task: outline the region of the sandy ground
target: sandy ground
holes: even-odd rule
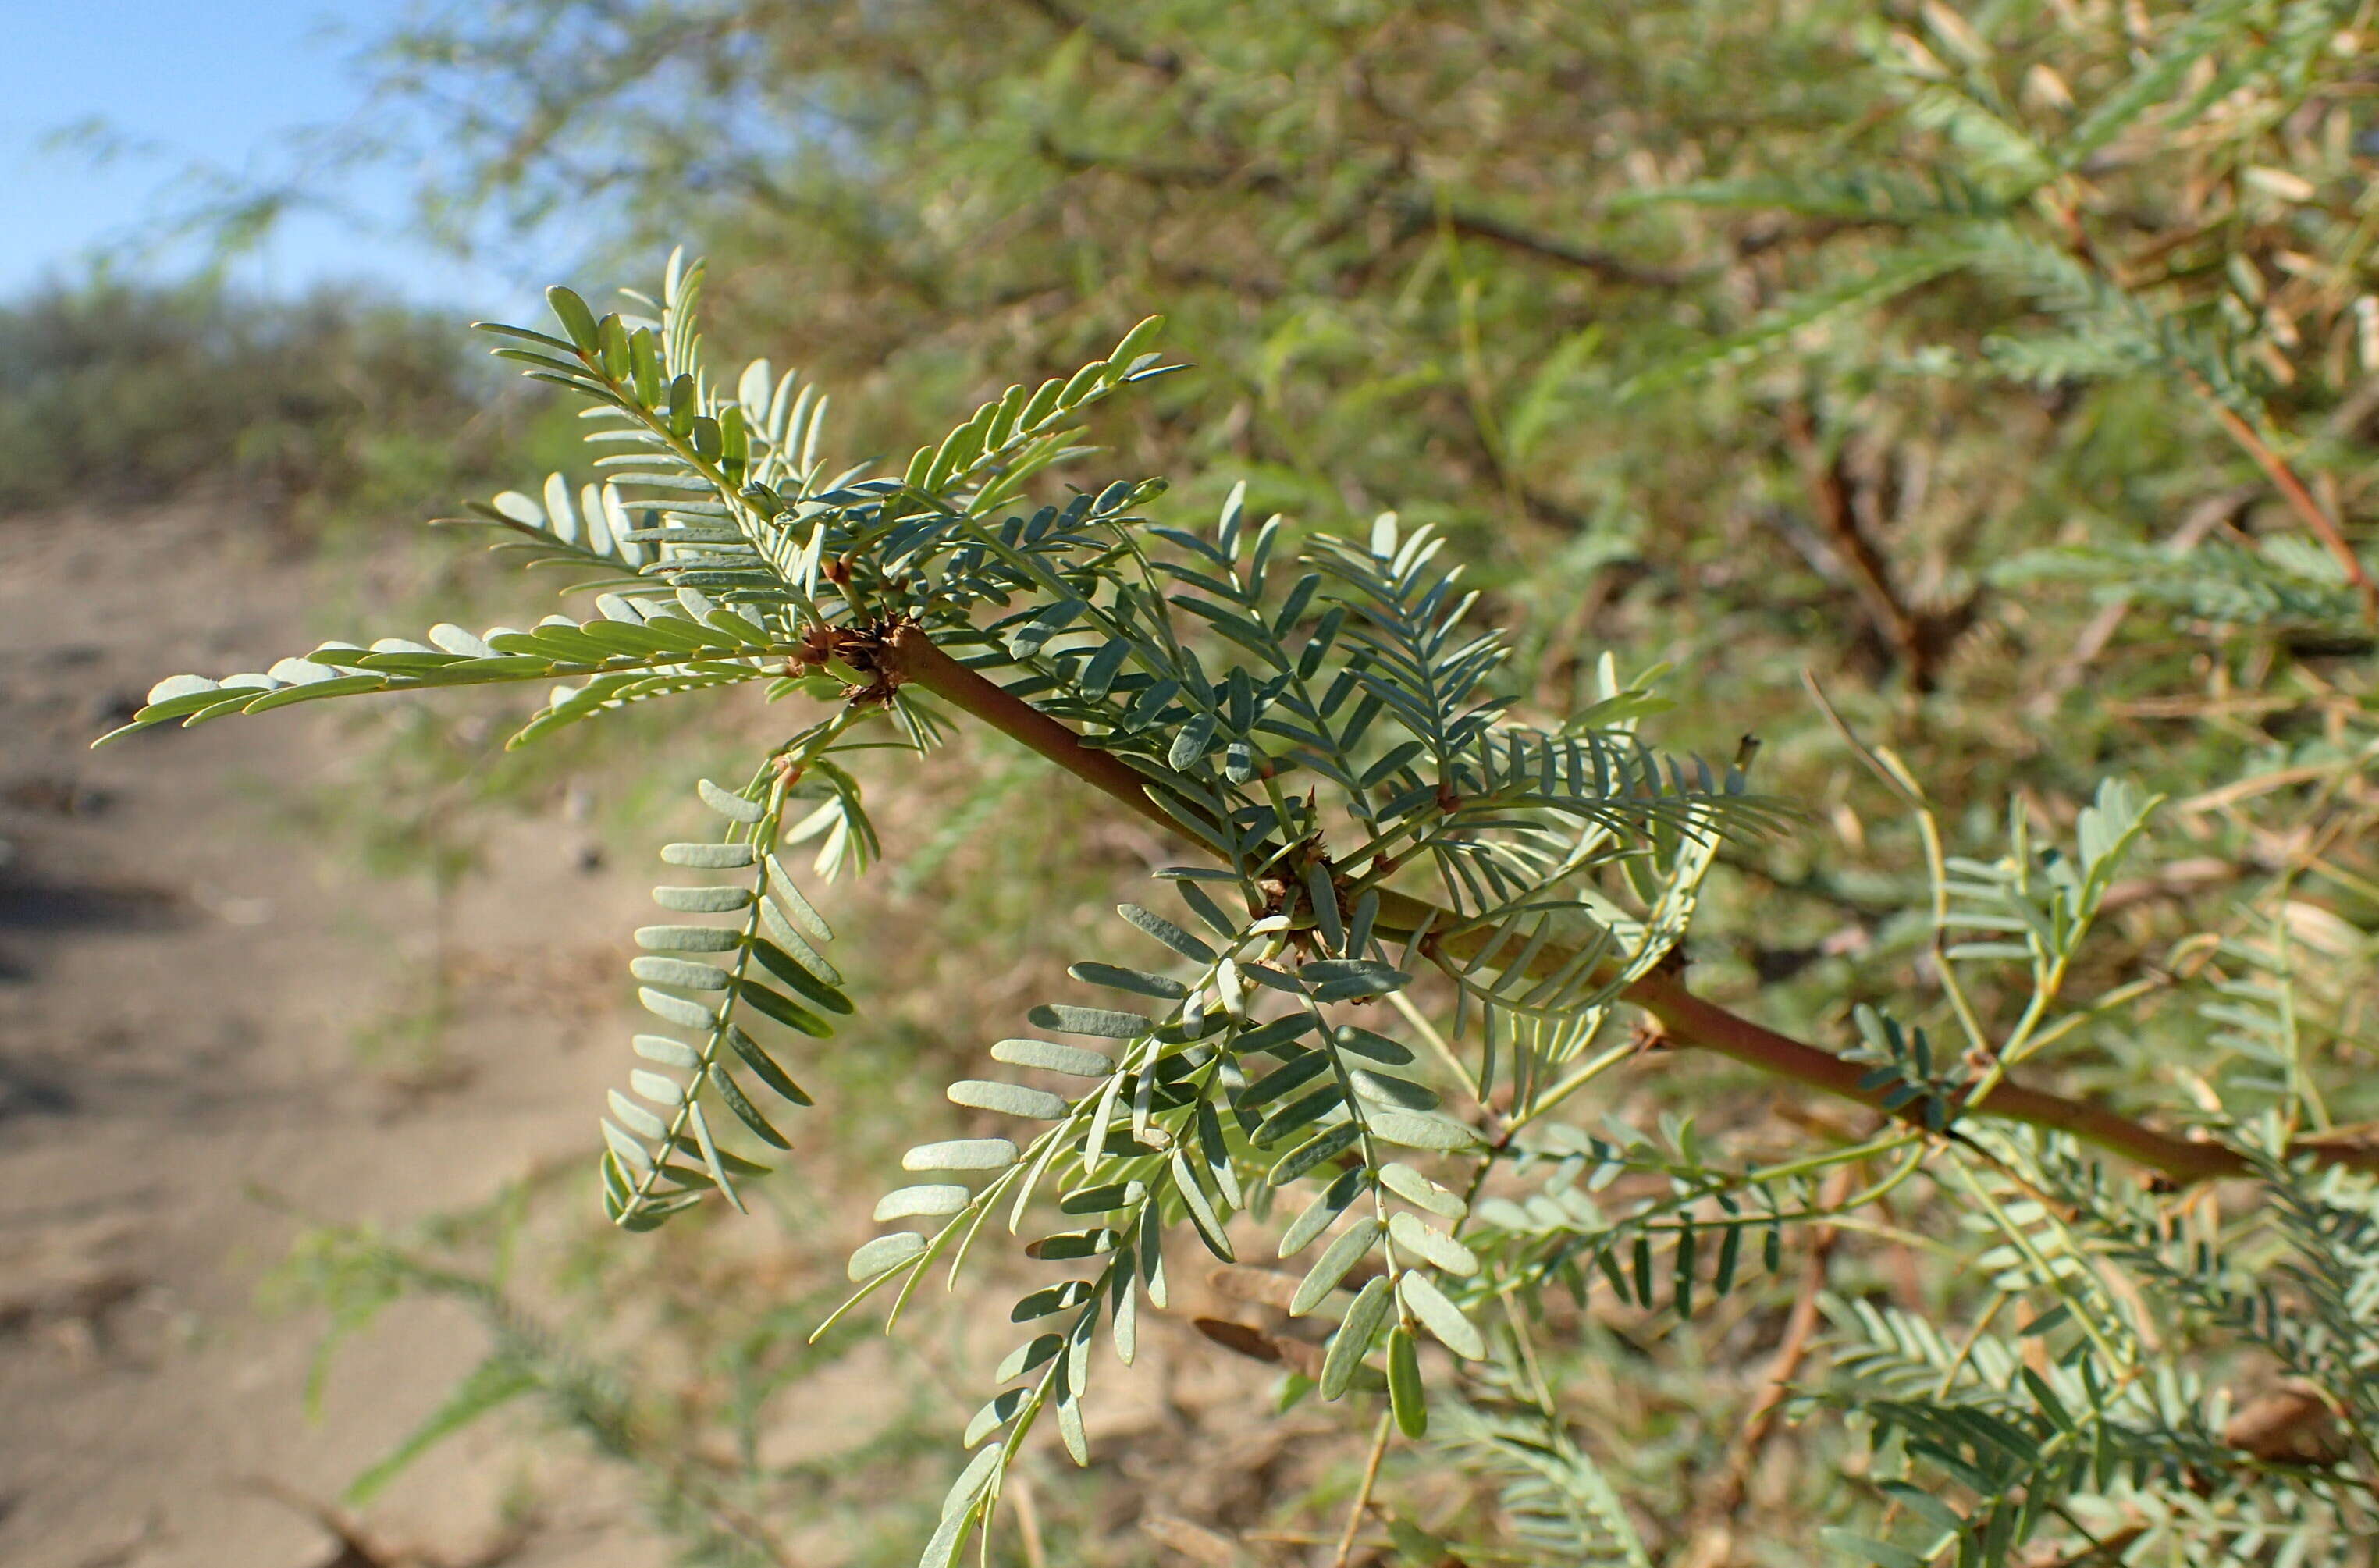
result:
[[[478,1325],[439,1304],[401,1304],[339,1354],[320,1422],[306,1417],[303,1394],[320,1317],[270,1312],[258,1289],[309,1216],[390,1225],[486,1200],[512,1176],[588,1157],[600,1098],[624,1067],[627,935],[649,911],[644,863],[606,870],[561,797],[547,813],[473,824],[486,852],[446,911],[459,1007],[433,1071],[394,1070],[358,1043],[405,1008],[437,924],[422,880],[368,875],[350,838],[305,825],[304,807],[338,778],[340,715],[330,706],[139,734],[96,754],[87,748],[166,672],[255,669],[318,640],[302,609],[328,590],[392,606],[405,580],[395,561],[320,566],[277,552],[270,529],[234,513],[186,507],[130,514],[0,519],[0,1562],[14,1568],[599,1568],[668,1561],[626,1482],[572,1442],[524,1441],[518,1423],[488,1423],[432,1452],[355,1520],[329,1507],[345,1485],[414,1428],[485,1349]],[[1207,1295],[1186,1257],[1177,1309],[1144,1324],[1141,1364],[1093,1400],[1106,1486],[1088,1506],[1103,1528],[1204,1562],[1217,1550],[1165,1534],[1254,1522],[1344,1442],[1331,1418],[1262,1419],[1273,1371],[1214,1351],[1187,1320],[1252,1309]],[[841,1448],[887,1417],[886,1360],[873,1350],[828,1366],[783,1398],[765,1446],[774,1460]],[[1014,1336],[1002,1313],[959,1310],[962,1354],[948,1410],[953,1438],[979,1395],[968,1394]],[[851,1544],[827,1518],[794,1534],[799,1561],[844,1562]],[[860,1210],[824,1241],[833,1257],[868,1230]],[[506,1498],[539,1499],[532,1527],[506,1527]],[[375,633],[405,618],[361,613]]]
[[[434,1308],[400,1310],[340,1361],[319,1424],[301,1410],[311,1325],[260,1311],[256,1288],[298,1227],[267,1194],[331,1219],[397,1221],[487,1195],[510,1175],[590,1146],[592,1109],[619,1065],[619,1025],[562,1004],[620,963],[642,885],[582,864],[582,831],[556,815],[505,825],[454,911],[455,932],[487,978],[465,990],[447,1088],[408,1088],[358,1063],[357,1033],[402,1002],[400,975],[426,939],[429,900],[416,884],[369,878],[294,826],[290,806],[325,774],[334,720],[309,710],[143,735],[97,754],[84,748],[163,672],[255,669],[313,642],[299,615],[315,569],[277,558],[264,530],[222,512],[179,509],[141,514],[0,520],[0,1560],[19,1568],[356,1568],[368,1557],[462,1564],[498,1545],[497,1498],[523,1462],[493,1430],[452,1445],[392,1488],[365,1522],[377,1549],[360,1556],[308,1514],[419,1418],[478,1350],[476,1330]],[[580,1509],[508,1562],[654,1562],[627,1502],[598,1484],[574,1489]],[[533,951],[488,936],[531,909],[546,935]]]

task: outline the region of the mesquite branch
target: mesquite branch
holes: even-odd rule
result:
[[[1151,780],[1110,753],[1093,748],[1067,728],[949,657],[917,625],[903,625],[887,638],[888,661],[897,675],[1015,739],[1173,836],[1180,826],[1149,797]],[[1673,974],[1654,971],[1629,983],[1619,995],[1658,1021],[1665,1044],[1707,1050],[1832,1096],[1882,1108],[1883,1091],[1862,1088],[1863,1067],[1753,1021],[1695,995]],[[2175,1182],[2185,1183],[2251,1174],[2251,1161],[2236,1150],[2157,1130],[2099,1104],[2004,1080],[1973,1111],[2059,1131],[2148,1167]],[[1453,927],[1455,917],[1419,899],[1383,890],[1377,929],[1396,935]],[[2379,1169],[2379,1151],[2364,1145],[2308,1144],[2305,1151],[2331,1163]],[[1455,959],[1476,956],[1491,935],[1475,930],[1426,939],[1437,956]],[[1549,944],[1530,967],[1550,973],[1572,959],[1568,950]]]

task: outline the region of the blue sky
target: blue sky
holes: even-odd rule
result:
[[[187,202],[191,187],[181,174],[197,163],[250,178],[269,178],[295,167],[294,131],[347,121],[364,107],[366,94],[352,58],[362,44],[408,13],[409,0],[80,0],[64,4],[0,0],[12,69],[0,102],[0,296],[13,296],[46,278],[78,276],[91,254],[133,261],[129,242]],[[240,283],[283,295],[320,282],[355,280],[392,288],[415,300],[486,313],[515,308],[535,296],[528,277],[499,257],[467,265],[405,235],[403,175],[386,170],[343,187],[351,212],[301,214],[233,270]],[[85,151],[47,150],[42,143],[62,128],[96,121],[107,124],[124,151],[98,163]],[[144,270],[187,269],[196,256],[187,247]]]

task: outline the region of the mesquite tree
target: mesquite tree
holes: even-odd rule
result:
[[[713,1200],[740,1207],[804,1105],[802,1041],[866,1038],[803,883],[886,856],[849,758],[867,749],[930,753],[956,726],[987,723],[1178,846],[1155,894],[1120,908],[1113,939],[947,1096],[1014,1129],[919,1142],[850,1265],[853,1305],[957,1272],[995,1220],[1050,1272],[1009,1309],[1021,1341],[996,1372],[924,1561],[948,1562],[989,1522],[1019,1449],[1045,1422],[1087,1463],[1084,1398],[1105,1355],[1131,1363],[1140,1322],[1191,1257],[1212,1254],[1223,1287],[1277,1312],[1272,1326],[1204,1324],[1220,1345],[1279,1366],[1286,1397],[1347,1404],[1374,1433],[1338,1559],[1354,1544],[1389,1443],[1435,1441],[1501,1481],[1500,1545],[1496,1561],[1647,1562],[1637,1520],[1588,1457],[1535,1345],[1553,1292],[1686,1318],[1785,1260],[1793,1233],[1894,1228],[1889,1200],[1922,1186],[1956,1216],[1974,1271],[1959,1324],[1864,1300],[1835,1303],[1838,1378],[1800,1407],[1854,1417],[1873,1441],[1874,1507],[1828,1536],[1868,1562],[2360,1561],[2372,1537],[2379,1210],[2360,1146],[2301,1134],[2323,1123],[2287,949],[2224,1004],[2275,1064],[2252,1104],[2198,1104],[2191,1137],[2023,1081],[2025,1064],[2145,1003],[2157,981],[2069,997],[2075,959],[2157,802],[2113,780],[2055,846],[2017,809],[1998,860],[1950,857],[1916,778],[1842,732],[1903,799],[1928,848],[1931,1019],[1862,1007],[1853,1043],[1792,1040],[1695,995],[1681,946],[1715,854],[1731,838],[1811,831],[1793,807],[1750,788],[1750,745],[1725,767],[1660,754],[1639,737],[1653,682],[1602,661],[1595,699],[1572,713],[1521,713],[1496,685],[1507,652],[1431,532],[1383,515],[1363,537],[1304,537],[1231,501],[1215,519],[1171,517],[1158,479],[1061,487],[1086,407],[1167,372],[1153,318],[1069,378],[1007,389],[895,473],[828,459],[825,397],[763,362],[714,378],[694,328],[701,269],[672,260],[660,293],[604,316],[556,288],[557,332],[499,326],[503,354],[586,400],[601,483],[501,495],[477,518],[521,560],[566,568],[595,616],[321,647],[258,673],[167,679],[122,733],[342,696],[501,682],[561,681],[513,744],[638,702],[756,683],[791,731],[739,781],[702,784],[717,838],[664,847],[663,921],[636,932],[641,1003],[658,1022],[603,1120],[602,1202],[631,1233]],[[1778,1153],[1700,1137],[1690,1121],[1586,1130],[1573,1116],[1598,1079],[1709,1051],[1878,1113],[1861,1129]],[[2234,1418],[2215,1380],[2248,1351],[2288,1375],[2280,1399]],[[2253,1200],[2201,1200],[2224,1177]],[[1975,975],[2022,1005],[1976,999]]]

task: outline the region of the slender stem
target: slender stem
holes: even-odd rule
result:
[[[2379,621],[2379,585],[2373,582],[2357,554],[2288,463],[2265,442],[2251,422],[2222,403],[2213,388],[2193,373],[2190,375],[2192,389],[2205,401],[2226,430],[2266,475],[2298,515],[2338,561],[2361,598],[2366,620]]]
[[[1374,1136],[1363,1111],[1342,1051],[1333,1041],[1322,1006],[1308,993],[1304,999],[1317,1027],[1322,1049],[1326,1052],[1334,1079],[1350,1119],[1359,1133],[1360,1157],[1365,1168],[1376,1173],[1383,1163]],[[1395,1236],[1386,1234],[1388,1216],[1383,1185],[1375,1180],[1370,1184],[1373,1217],[1380,1225],[1383,1238],[1383,1264],[1392,1289],[1398,1285],[1401,1272]],[[1409,1323],[1409,1314],[1399,1297],[1397,1305],[1399,1320]],[[1350,1538],[1355,1523],[1349,1519]],[[1359,1514],[1361,1505],[1359,1498],[1356,1512]]]
[[[1483,1114],[1491,1112],[1481,1094],[1477,1079],[1453,1050],[1448,1043],[1407,995],[1401,992],[1394,992],[1386,999],[1416,1031],[1461,1082],[1467,1093]]]
[[[1332,1568],[1346,1568],[1373,1490],[1388,1442],[1391,1428],[1391,1413],[1383,1409],[1377,1423],[1358,1492],[1348,1511],[1343,1530],[1336,1543],[1332,1561]]]
[[[960,664],[935,645],[922,628],[911,625],[891,633],[887,650],[890,671],[1008,734],[1171,834],[1182,833],[1180,824],[1156,802],[1151,790],[1164,787]],[[1668,1044],[1707,1050],[1833,1096],[1881,1108],[1883,1091],[1861,1085],[1866,1068],[1746,1019],[1692,994],[1676,975],[1655,971],[1627,983],[1618,995],[1659,1021]],[[2252,1174],[2247,1157],[2224,1144],[2181,1138],[2144,1125],[2104,1106],[2009,1081],[1999,1083],[1981,1113],[2057,1130],[2187,1183]],[[1391,889],[1380,889],[1379,932],[1406,936],[1428,924],[1433,932],[1449,930],[1459,919],[1431,904]],[[1495,937],[1492,930],[1474,929],[1430,938],[1424,945],[1437,959],[1475,958]],[[2379,1171],[2379,1147],[2307,1141],[2302,1150],[2332,1164]],[[1528,967],[1531,974],[1553,973],[1576,956],[1562,944],[1547,943]]]
[[[1964,1335],[1950,1360],[1943,1369],[1933,1392],[1935,1400],[1946,1400],[1955,1385],[1957,1379],[1999,1311],[2018,1297],[2004,1291],[1995,1292],[1989,1303]]]
[[[2042,1252],[2032,1236],[2008,1215],[1964,1162],[1952,1159],[1949,1166],[1971,1197],[1988,1213],[2011,1246],[2023,1254],[2039,1279],[2046,1280],[2069,1310],[2072,1319],[2108,1365],[2127,1366],[2131,1360],[2109,1341],[2107,1329],[2066,1285],[2066,1278]]]
[[[1148,790],[1152,781],[1110,753],[1092,748],[1071,730],[950,657],[931,641],[921,626],[905,625],[893,631],[887,643],[891,663],[900,676],[990,725],[1106,793],[1169,834],[1179,834],[1180,824],[1154,802]]]
[[[2158,972],[2111,989],[2029,1036],[2023,1053],[2011,1053],[2008,1058],[2010,1067],[2042,1050],[2107,1013],[2176,983],[2175,976]]]
[[[1028,1568],[1048,1568],[1048,1560],[1042,1536],[1033,1490],[1023,1474],[1015,1474],[1008,1478],[1008,1490],[1014,1502],[1020,1535]]]
[[[1515,1133],[1521,1128],[1543,1116],[1607,1070],[1640,1054],[1640,1047],[1635,1041],[1628,1041],[1608,1048],[1542,1092],[1528,1109],[1513,1118],[1507,1125],[1506,1133]]]
[[[1933,919],[1929,945],[1938,980],[1972,1045],[1997,1059],[2000,1058],[1949,956],[1947,937],[1950,913],[1946,852],[1937,816],[1910,769],[1890,748],[1869,748],[1835,707],[1810,669],[1803,669],[1803,683],[1836,733],[1911,811],[1923,844],[1931,892]]]
[[[2264,473],[2286,501],[2340,563],[2349,580],[2361,595],[2365,619],[2379,624],[2379,589],[2355,551],[2285,458],[2271,447],[2252,421],[2229,405],[2212,383],[2192,366],[2175,366],[2190,390],[2206,404],[2230,437]],[[2101,256],[2083,225],[2078,207],[2063,193],[2044,192],[2051,210],[2069,232],[2069,249],[2076,260],[2098,275],[2109,286],[2127,295],[2130,291]]]

